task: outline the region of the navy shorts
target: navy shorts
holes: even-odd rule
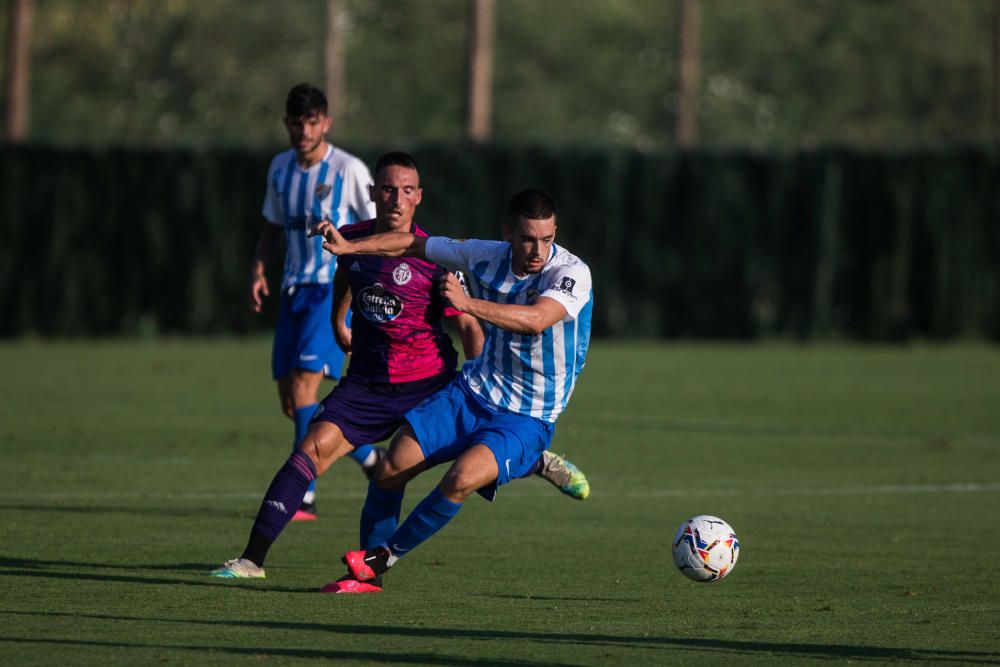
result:
[[[332,302],[332,284],[304,284],[286,288],[282,293],[272,352],[272,375],[274,379],[287,377],[294,368],[315,372],[322,372],[333,379],[340,378],[345,356],[335,341],[331,322]]]
[[[554,435],[555,424],[532,417],[491,408],[473,394],[462,377],[457,377],[449,386],[406,414],[406,419],[413,430],[428,463],[432,465],[453,460],[475,444],[484,444],[491,451],[498,465],[498,479],[477,493],[493,501],[498,487],[530,473],[541,455],[548,447]]]
[[[337,425],[348,442],[355,446],[380,442],[392,436],[403,422],[405,413],[447,385],[456,374],[453,370],[426,379],[402,383],[374,382],[348,375],[344,377],[320,403],[310,423],[322,421]]]

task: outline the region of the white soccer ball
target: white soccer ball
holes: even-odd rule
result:
[[[699,515],[687,520],[682,523],[674,536],[672,550],[675,563],[683,574],[693,580],[703,582],[719,581],[730,573],[735,566],[739,555],[739,542],[734,531],[728,523],[718,517],[707,515]]]

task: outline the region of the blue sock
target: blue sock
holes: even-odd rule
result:
[[[380,489],[373,480],[369,485],[367,496],[361,513],[360,524],[360,544],[362,549],[369,549],[384,543],[397,529],[404,491],[392,491]]]
[[[347,455],[355,461],[360,465],[363,465],[371,453],[375,448],[376,446],[369,444],[359,446],[352,452]]]
[[[400,527],[386,541],[394,557],[402,557],[442,528],[458,513],[462,506],[460,503],[453,503],[444,496],[439,487],[435,487],[433,491],[417,505]]]
[[[318,404],[312,404],[310,405],[301,407],[295,409],[294,418],[295,434],[293,448],[294,452],[307,433],[310,421],[316,410]],[[309,484],[307,491],[314,492],[316,487],[315,478]]]
[[[312,461],[303,453],[296,451],[288,459],[273,479],[265,495],[254,523],[252,530],[261,533],[273,542],[291,519],[300,506],[308,484],[316,478],[316,471]]]

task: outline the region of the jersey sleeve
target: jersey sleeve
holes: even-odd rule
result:
[[[348,214],[340,226],[368,220],[375,217],[375,209],[370,197],[369,187],[374,182],[367,167],[359,158],[349,161],[345,169],[344,197]]]
[[[561,266],[552,271],[548,286],[539,296],[554,299],[565,307],[568,315],[574,319],[578,316],[581,310],[591,300],[592,280],[589,268],[581,261]]]
[[[493,249],[499,243],[473,239],[463,240],[440,236],[432,236],[427,239],[425,247],[425,254],[428,260],[456,271],[462,271],[472,273],[471,268],[474,263],[480,259],[488,256],[489,250]]]
[[[282,213],[280,199],[277,189],[278,173],[278,157],[272,160],[268,171],[265,197],[261,212],[263,217],[272,224],[278,225],[282,225]]]

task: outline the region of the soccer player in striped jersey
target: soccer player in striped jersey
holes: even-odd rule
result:
[[[291,519],[291,508],[299,506],[308,485],[358,443],[382,441],[397,431],[406,412],[449,384],[456,374],[457,354],[442,324],[445,317],[457,327],[467,359],[478,355],[483,345],[483,332],[475,318],[453,308],[436,286],[448,270],[427,260],[360,256],[342,256],[334,279],[335,303],[349,293],[355,328],[349,331],[338,316],[339,337],[352,352],[347,374],[315,410],[306,436],[275,476],[264,497],[243,553],[210,574],[225,578],[264,578],[264,561],[270,548]],[[408,154],[397,152],[381,156],[376,166],[371,195],[376,207],[376,219],[341,228],[347,238],[362,239],[379,232],[404,231],[426,239],[427,235],[412,219],[422,197],[416,163]],[[524,474],[538,474],[570,496],[583,499],[590,490],[584,475],[564,458],[550,455],[543,459],[537,457]],[[395,528],[396,516],[386,519],[379,513],[363,513],[360,522],[360,543],[363,548],[378,546]],[[378,591],[378,583],[351,581],[337,582],[329,592],[352,593]],[[370,482],[369,495],[378,498],[382,492]]]
[[[279,313],[272,350],[272,374],[277,383],[282,412],[294,422],[294,448],[302,440],[317,406],[318,389],[324,376],[339,379],[345,356],[335,342],[331,323],[333,280],[337,259],[323,252],[320,240],[308,236],[309,229],[322,220],[340,227],[375,217],[368,190],[372,179],[362,160],[330,144],[325,137],[330,127],[327,99],[321,90],[305,83],[293,87],[286,98],[284,123],[292,147],[273,158],[267,175],[267,189],[262,211],[264,219],[251,265],[248,290],[250,310],[260,314],[264,299],[270,292],[265,272],[268,261],[284,243],[285,253]],[[362,442],[350,454],[370,477],[382,451]],[[294,520],[312,520],[316,518],[314,481],[295,513]]]
[[[492,500],[499,486],[530,473],[551,442],[557,418],[566,407],[584,363],[589,343],[593,296],[590,270],[583,261],[555,243],[556,213],[554,202],[539,190],[526,190],[511,197],[502,241],[458,240],[396,232],[347,241],[332,224],[320,224],[316,231],[324,236],[324,248],[337,255],[369,254],[423,258],[464,273],[472,294],[468,294],[451,273],[441,277],[441,293],[457,308],[483,321],[487,336],[480,356],[464,365],[461,374],[444,389],[405,414],[405,421],[378,467],[362,512],[370,521],[377,522],[388,537],[376,547],[347,552],[342,559],[348,567],[348,578],[363,584],[377,580],[392,565],[447,524],[474,491]],[[446,460],[453,462],[438,486],[416,506],[404,522],[397,526],[405,484],[419,473]]]

